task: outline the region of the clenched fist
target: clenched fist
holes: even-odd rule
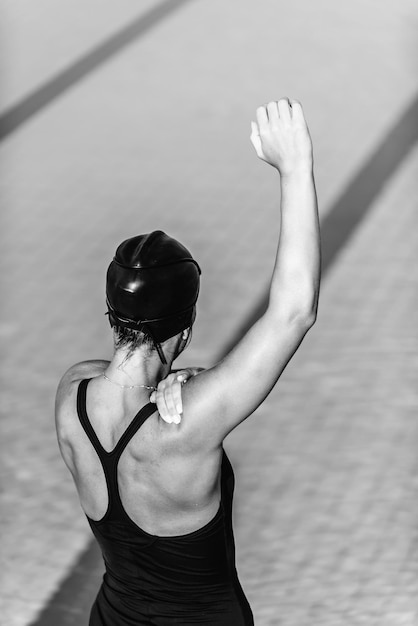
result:
[[[259,158],[276,168],[280,173],[284,177],[298,171],[311,171],[313,166],[312,143],[302,107],[298,101],[282,98],[278,102],[274,101],[258,108],[256,112],[256,122],[251,122],[251,141]]]

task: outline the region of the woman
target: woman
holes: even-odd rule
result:
[[[263,402],[316,318],[320,268],[319,233],[311,141],[300,103],[283,99],[258,108],[250,137],[258,156],[280,172],[281,190],[280,234],[267,311],[220,364],[197,374],[195,370],[170,374],[172,363],[189,342],[199,288],[199,267],[186,248],[160,231],[127,240],[120,245],[107,274],[107,306],[116,345],[112,361],[87,361],[74,366],[63,376],[57,392],[56,411],[57,432],[62,455],[73,476],[85,514],[101,547],[107,571],[91,613],[90,626],[177,625],[248,626],[254,623],[251,610],[237,578],[231,518],[233,483],[232,469],[222,447],[224,438]],[[150,393],[158,408],[150,402]]]

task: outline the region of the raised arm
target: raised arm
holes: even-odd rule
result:
[[[320,236],[313,168],[312,144],[300,102],[282,99],[257,109],[257,121],[252,123],[251,140],[258,156],[280,173],[281,192],[280,213],[274,226],[278,233],[278,246],[270,289],[268,309],[223,361],[189,380],[183,388],[183,417],[182,426],[198,439],[217,446],[228,433],[255,410],[270,392],[316,318],[320,276]]]

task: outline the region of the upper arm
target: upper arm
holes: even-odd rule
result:
[[[74,429],[77,428],[77,422],[74,418],[74,400],[76,391],[77,383],[85,378],[90,378],[99,375],[105,370],[110,361],[98,360],[91,360],[78,363],[69,368],[62,377],[57,388],[55,403],[55,420],[58,442],[64,460],[72,472],[74,472],[74,465],[72,455],[72,447],[70,443],[73,437]]]
[[[254,412],[268,395],[301,342],[304,336],[314,321],[304,316],[288,318],[277,317],[267,311],[252,327],[243,338],[225,358],[215,366],[190,379],[183,389],[183,417],[184,427],[189,429],[198,438],[206,439],[207,443],[217,445],[241,422]]]

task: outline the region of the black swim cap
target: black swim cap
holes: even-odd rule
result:
[[[158,344],[191,326],[194,322],[200,282],[200,268],[187,249],[180,243],[161,231],[155,231],[149,234],[139,235],[126,240],[120,244],[107,272],[106,294],[110,324],[141,331],[151,336],[158,349]]]

